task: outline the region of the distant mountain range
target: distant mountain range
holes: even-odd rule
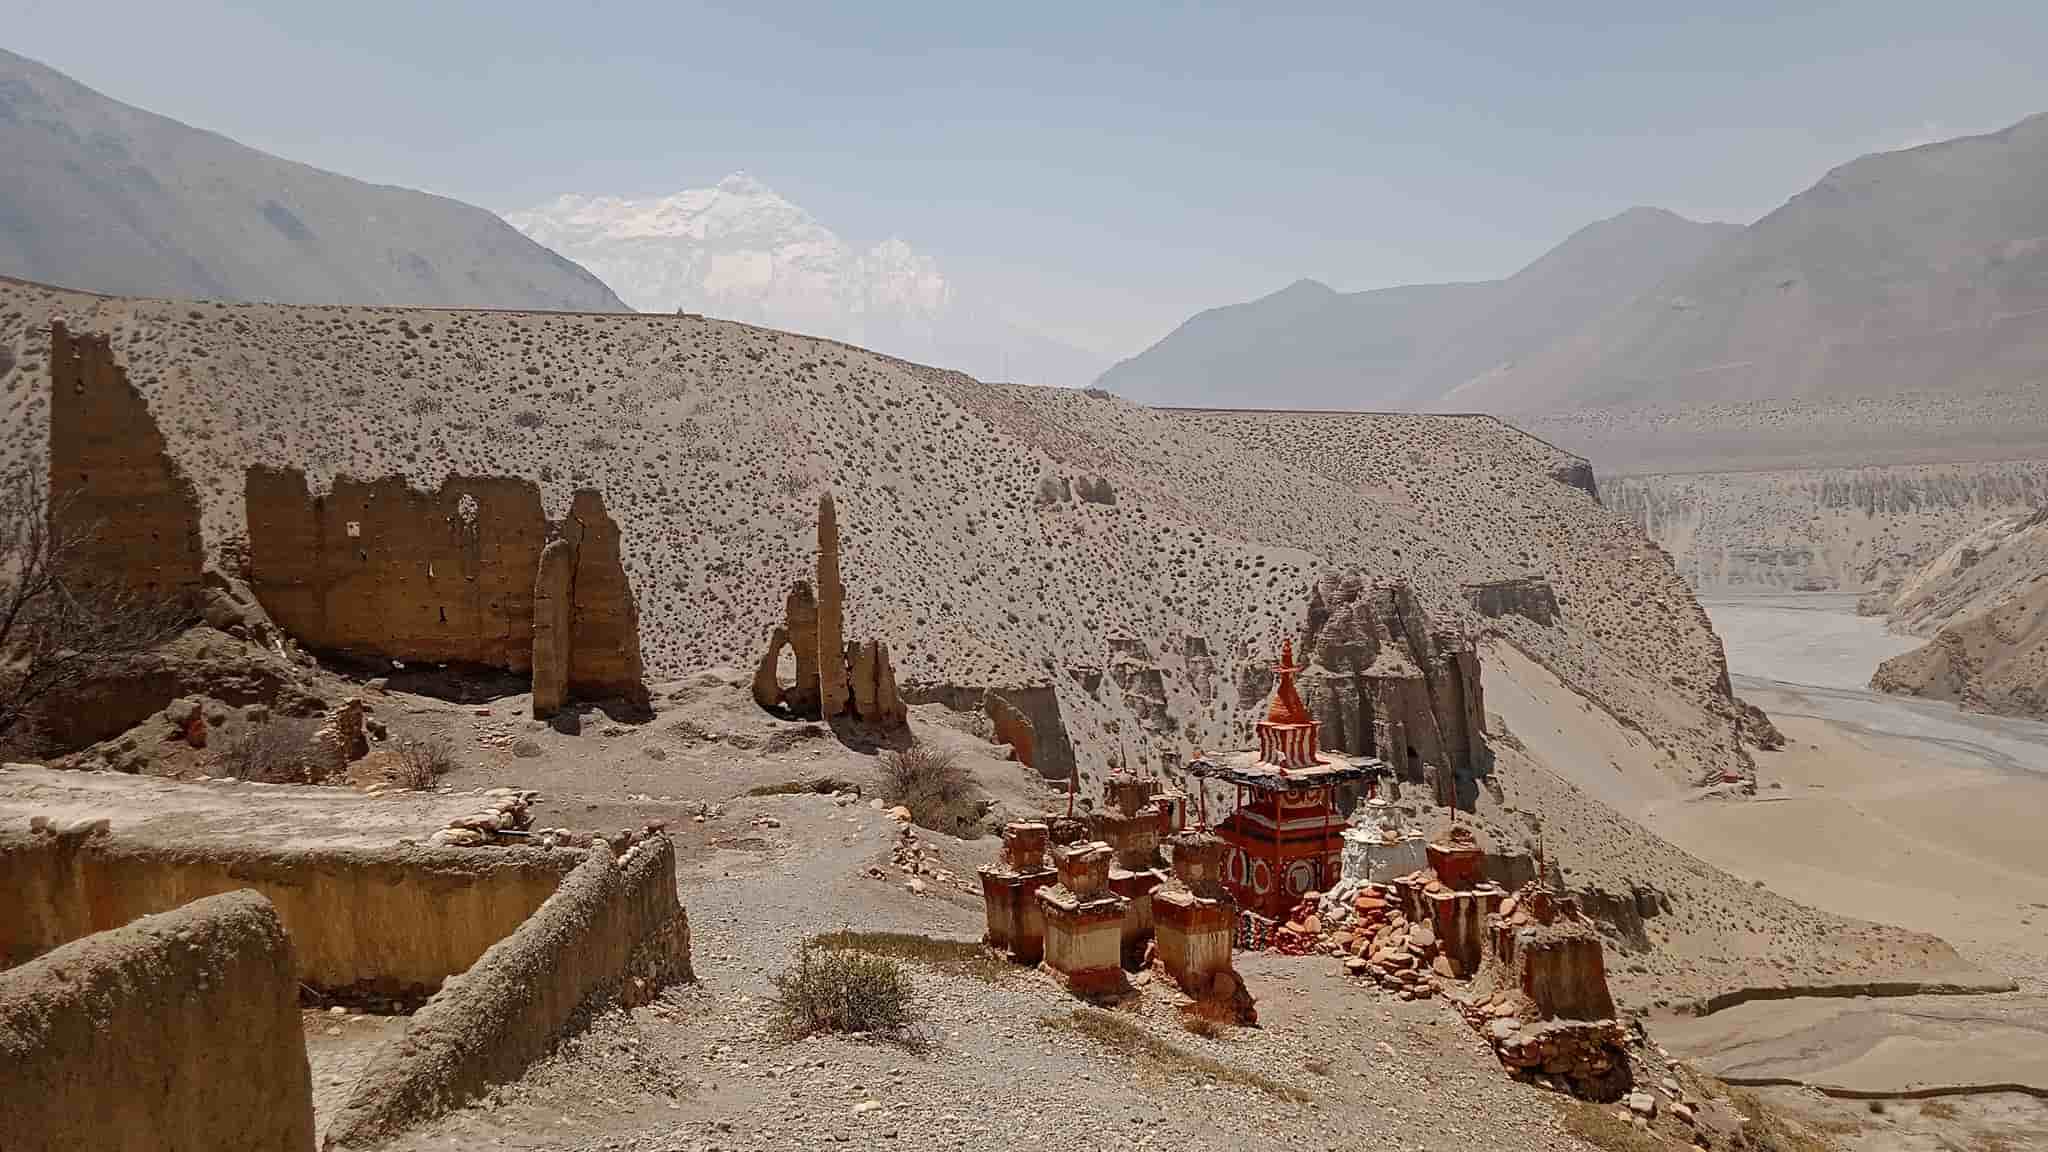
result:
[[[2001,391],[2037,386],[2048,377],[2048,116],[2038,115],[2001,132],[1864,157],[1841,167],[1752,226],[1697,224],[1659,210],[1638,208],[1588,227],[1507,280],[1339,293],[1308,280],[1256,301],[1200,313],[1149,349],[1105,371],[1099,385],[1145,403],[1197,406],[1468,410],[1522,413],[1926,391]]]
[[[0,50],[0,274],[101,293],[249,301],[619,311],[625,306],[597,277],[527,238],[486,210],[426,193],[365,183],[265,154],[214,134],[117,102],[39,63]]]
[[[942,274],[935,260],[896,237],[859,251],[798,206],[746,173],[732,173],[714,186],[645,199],[567,194],[531,210],[508,213],[506,218],[526,235],[590,268],[636,310],[688,311],[837,339],[909,360],[954,368],[985,379],[1061,385],[1084,385],[1102,368],[1103,359],[1006,320],[995,302],[965,295]]]
[[[1106,371],[1097,384],[1143,403],[1189,406],[1402,409],[1434,407],[1448,390],[1501,362],[1542,348],[1696,262],[1717,242],[1740,230],[1730,225],[1697,223],[1659,209],[1638,208],[1584,228],[1509,279],[1340,293],[1308,279],[1259,300],[1200,313],[1152,348]]]

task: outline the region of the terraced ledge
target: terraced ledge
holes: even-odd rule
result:
[[[1910,980],[1745,988],[1730,991],[1677,1006],[1676,1011],[1682,1014],[1703,1017],[1749,1002],[1808,998],[1902,997],[1920,995],[1963,996],[2018,992],[2018,985],[2010,979],[1988,975],[1980,978],[1967,977],[1935,980]]]

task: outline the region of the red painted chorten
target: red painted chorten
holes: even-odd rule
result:
[[[1272,918],[1283,918],[1307,892],[1327,889],[1340,876],[1343,821],[1334,808],[1334,786],[1360,779],[1364,772],[1350,764],[1319,754],[1319,724],[1306,709],[1295,683],[1296,667],[1289,640],[1276,667],[1277,685],[1265,719],[1257,723],[1258,758],[1217,772],[1215,777],[1237,787],[1237,807],[1215,830],[1224,841],[1223,880],[1239,907]]]

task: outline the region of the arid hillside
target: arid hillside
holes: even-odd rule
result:
[[[1931,638],[1927,645],[1884,662],[1872,678],[1872,687],[1885,691],[1957,701],[1967,707],[2012,715],[2048,716],[2048,511],[2004,518],[1964,537],[1902,583],[1890,601],[1887,614],[1893,629]]]
[[[244,473],[251,465],[303,466],[317,491],[345,475],[368,480],[398,473],[425,490],[451,477],[519,476],[538,482],[549,518],[563,516],[575,488],[597,488],[617,525],[650,678],[754,662],[781,613],[790,580],[810,570],[815,500],[828,487],[839,504],[849,635],[886,638],[906,686],[1051,685],[1085,773],[1122,750],[1140,768],[1242,741],[1280,637],[1303,626],[1311,582],[1332,569],[1411,583],[1435,626],[1499,633],[1658,747],[1674,780],[1748,773],[1718,641],[1669,560],[1575,485],[1580,461],[1489,418],[1169,413],[1076,392],[984,385],[832,343],[700,318],[233,305],[102,298],[11,282],[0,287],[0,382],[17,460],[41,450],[49,320],[108,337],[199,495],[207,551],[231,561],[243,538]],[[1511,611],[1481,618],[1463,585],[1525,577],[1547,580],[1558,609],[1546,623]]]

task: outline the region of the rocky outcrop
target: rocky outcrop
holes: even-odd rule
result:
[[[73,578],[84,583],[104,582],[150,596],[196,598],[200,595],[203,563],[199,503],[195,489],[166,451],[166,442],[144,398],[131,384],[124,368],[115,361],[107,335],[72,332],[60,321],[50,322],[49,513],[55,529],[77,543]]]
[[[1399,582],[1374,588],[1358,575],[1328,575],[1311,590],[1308,620],[1299,649],[1307,659],[1300,681],[1304,702],[1321,722],[1322,744],[1328,750],[1381,757],[1407,781],[1429,784],[1439,804],[1470,805],[1470,784],[1489,769],[1484,742],[1484,707],[1477,655],[1468,639],[1452,631],[1432,627],[1411,590]]]
[[[1870,681],[1874,690],[1953,701],[1972,709],[2010,715],[2048,717],[2048,510],[1998,521],[1961,540],[1902,583],[1890,605],[1891,628],[1931,636],[1929,644],[1881,663]]]
[[[340,476],[325,495],[312,496],[301,470],[250,467],[245,478],[250,588],[275,623],[309,649],[361,658],[477,665],[523,673],[535,669],[537,596],[549,595],[539,647],[545,661],[541,697],[563,696],[589,699],[620,698],[644,707],[636,607],[621,565],[617,531],[596,491],[577,491],[568,517],[558,526],[545,518],[537,485],[511,477],[450,477],[433,493],[415,490],[400,476],[367,483]],[[542,554],[554,542],[569,547],[544,563]]]
[[[849,641],[844,639],[845,586],[841,575],[836,506],[828,491],[818,499],[816,593],[809,580],[795,580],[785,600],[785,621],[771,632],[767,648],[756,665],[753,683],[754,700],[764,708],[813,719],[854,718],[873,727],[894,728],[907,724],[906,706],[886,642],[876,639]],[[781,653],[786,644],[796,659],[794,684],[782,686],[779,674]]]
[[[993,740],[1011,747],[1015,760],[1037,771],[1043,779],[1067,781],[1076,768],[1075,750],[1062,713],[1057,691],[1051,684],[987,687],[945,684],[910,684],[903,689],[902,699],[909,704],[939,704],[954,712],[985,714],[991,722]]]
[[[1564,485],[1584,492],[1596,503],[1601,503],[1601,498],[1592,464],[1584,460],[1578,460],[1553,468],[1550,473],[1551,478]]]
[[[1462,588],[1465,599],[1483,616],[1493,619],[1508,615],[1517,615],[1543,626],[1551,626],[1557,618],[1558,606],[1554,591],[1547,580],[1535,575],[1493,581],[1466,583]]]

